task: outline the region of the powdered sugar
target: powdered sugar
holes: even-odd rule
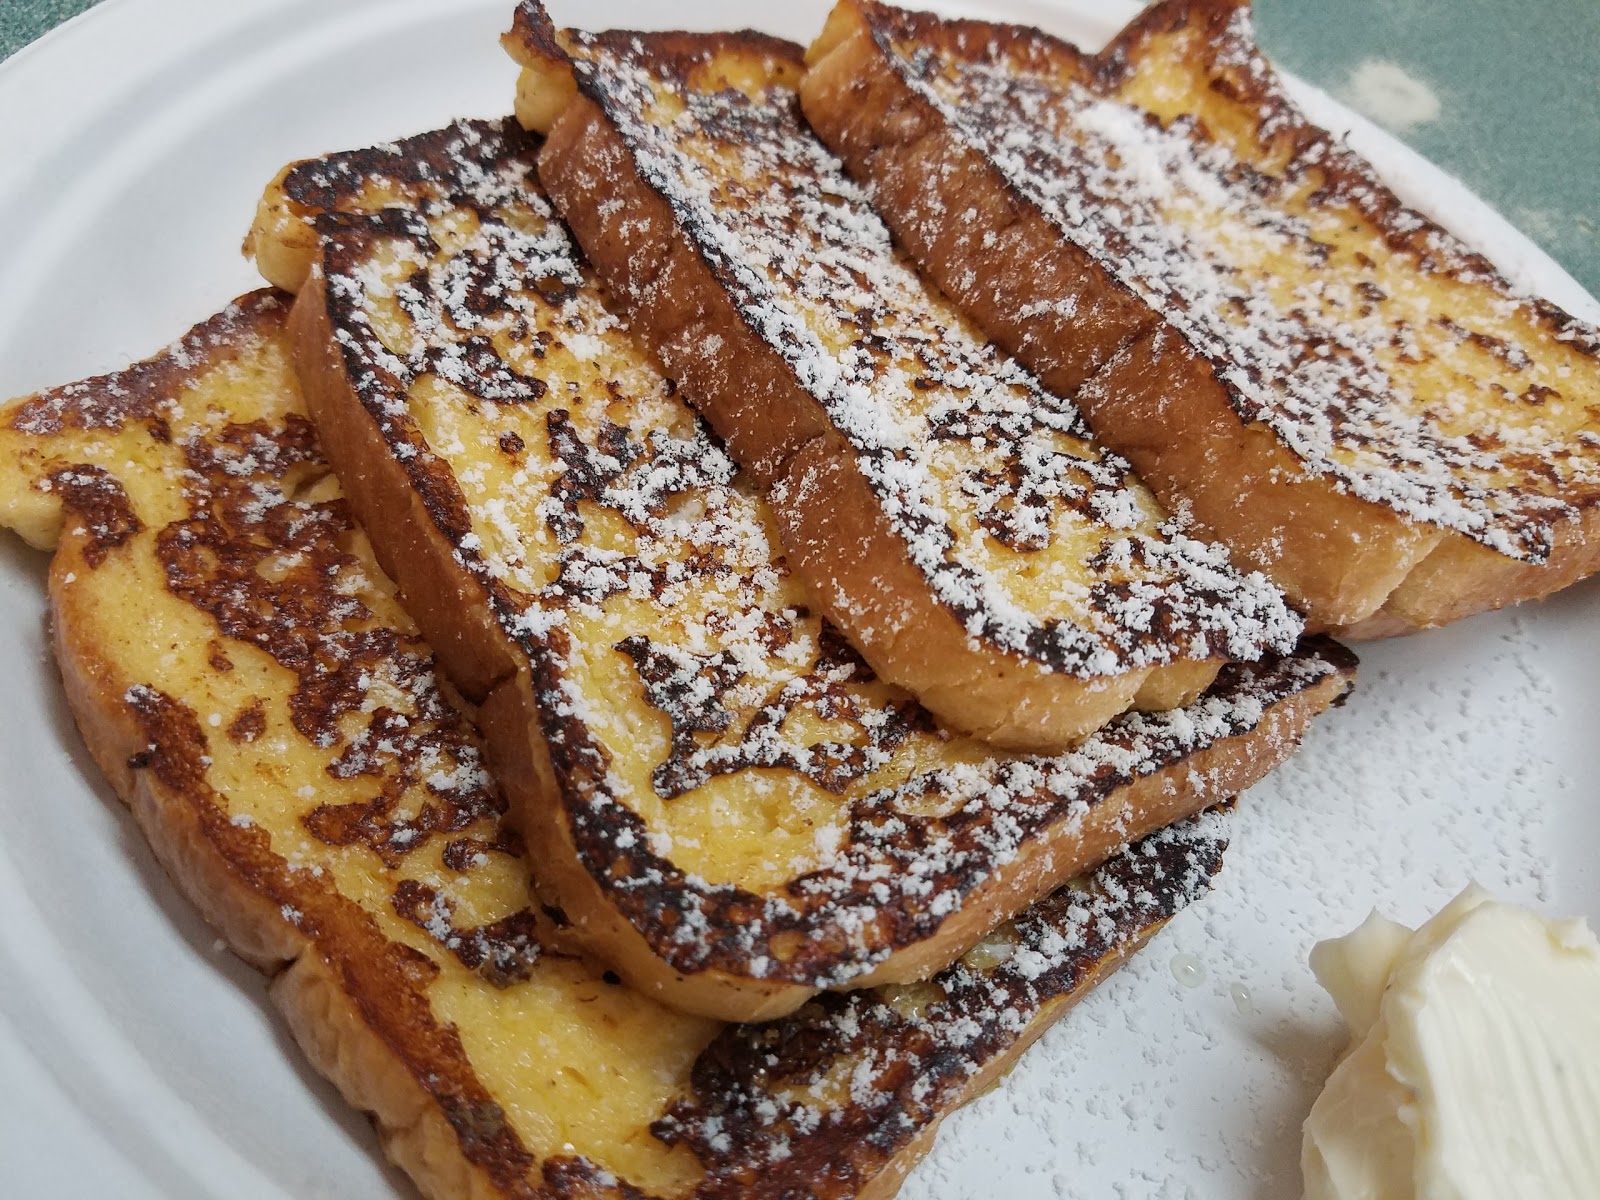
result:
[[[856,451],[856,462],[933,593],[964,623],[972,637],[1076,675],[1106,675],[1191,654],[1248,657],[1289,644],[1299,625],[1262,577],[1238,575],[1214,550],[1191,540],[1163,517],[1124,461],[1092,445],[1079,413],[979,336],[917,277],[862,194],[801,121],[793,91],[771,82],[753,99],[736,90],[690,88],[669,55],[653,53],[649,40],[574,34],[575,71],[627,142],[641,177],[670,201],[682,229],[731,296],[744,320],[782,359]],[[1027,555],[1046,552],[1057,540],[1083,549],[1054,553],[1054,566],[1087,575],[1086,588],[1029,595]],[[1098,557],[1095,552],[1121,539],[1135,553]],[[825,498],[794,496],[787,503],[827,503]],[[1164,634],[1153,633],[1156,611]]]
[[[1572,500],[1600,489],[1600,461],[1581,440],[1586,408],[1600,392],[1591,367],[1584,382],[1553,349],[1561,343],[1594,346],[1595,332],[1514,293],[1483,261],[1420,217],[1394,206],[1367,166],[1329,141],[1310,139],[1280,175],[1258,173],[1186,115],[1163,127],[1091,71],[1068,85],[990,46],[949,58],[906,46],[890,56],[905,80],[1067,238],[1153,308],[1170,329],[1214,367],[1241,419],[1267,425],[1303,463],[1353,495],[1461,533],[1513,557],[1543,561],[1555,526],[1573,517]],[[1251,72],[1259,87],[1274,88],[1241,7],[1215,45],[1219,66]],[[1337,251],[1352,208],[1393,243],[1373,253]],[[1272,91],[1261,139],[1301,121],[1286,98]],[[1472,284],[1477,293],[1454,292],[1434,279]]]

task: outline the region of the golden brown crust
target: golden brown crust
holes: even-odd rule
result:
[[[1097,806],[1086,817],[1066,816],[1058,828],[1027,844],[939,928],[939,938],[896,952],[860,981],[863,986],[925,978],[944,966],[954,954],[963,954],[998,923],[1026,907],[1078,873],[1058,848],[1080,842],[1107,847],[1167,826],[1225,798],[1237,795],[1261,779],[1264,764],[1275,766],[1288,758],[1298,747],[1312,719],[1347,695],[1352,678],[1336,674],[1271,707],[1249,736],[1218,742],[1189,756],[1180,769],[1143,777],[1118,790],[1111,802]]]
[[[769,957],[794,936],[785,925],[766,926],[764,900],[748,893],[729,894],[690,883],[673,863],[639,848],[645,828],[620,808],[603,823],[588,809],[582,752],[592,737],[581,724],[552,717],[560,701],[524,667],[489,691],[482,714],[495,762],[521,819],[528,843],[538,848],[539,880],[547,903],[561,910],[568,940],[611,964],[632,985],[677,1007],[727,1019],[765,1019],[796,1009],[817,986],[743,975],[735,969],[743,954]],[[1233,794],[1253,782],[1293,750],[1311,717],[1349,688],[1351,664],[1332,646],[1308,646],[1306,662],[1327,673],[1319,680],[1274,691],[1264,717],[1210,747],[1098,797],[1087,819],[1069,804],[1047,820],[1031,814],[1028,835],[1018,853],[967,886],[956,914],[930,921],[925,914],[883,912],[873,926],[842,941],[823,910],[807,919],[806,950],[826,972],[829,953],[860,954],[859,941],[882,947],[883,960],[863,978],[870,983],[924,978],[960,954],[989,928],[1134,838]],[[462,643],[454,627],[463,610],[447,598],[468,571],[446,548],[449,539],[430,510],[368,485],[381,477],[370,465],[378,432],[347,371],[326,349],[336,344],[326,311],[326,291],[316,274],[297,300],[293,325],[301,341],[297,355],[311,408],[317,414],[327,453],[351,482],[351,501],[378,545],[434,543],[434,550],[386,557],[419,622],[444,648]],[[683,950],[674,935],[677,912],[700,913],[741,926],[755,949],[679,969],[673,963]],[[551,729],[559,729],[560,753],[552,763]],[[839,981],[858,987],[863,977],[855,969]],[[786,966],[802,969],[807,958],[795,956]],[[641,887],[638,876],[661,880]],[[903,852],[916,856],[914,839]]]
[[[691,245],[677,236],[675,219],[665,200],[639,178],[625,144],[592,99],[576,95],[552,128],[540,156],[540,178],[597,271],[637,328],[646,329],[669,374],[677,378],[734,456],[771,493],[788,557],[812,597],[882,677],[905,684],[942,722],[1007,749],[1046,750],[1067,746],[1128,709],[1144,680],[1169,668],[1146,668],[1088,681],[1043,669],[1035,662],[975,645],[962,624],[931,592],[859,470],[854,453],[780,357],[751,330]],[[606,219],[609,212],[627,213],[626,220]]]
[[[197,764],[203,742],[195,716],[177,699],[153,696],[143,713],[128,698],[130,684],[115,656],[107,654],[105,632],[97,616],[78,612],[76,578],[91,571],[73,535],[63,539],[51,566],[52,627],[67,700],[87,745],[175,885],[241,958],[273,978],[272,991],[309,1059],[359,1108],[373,1114],[386,1149],[429,1196],[513,1196],[521,1190],[508,1186],[525,1155],[508,1129],[474,1147],[444,1117],[452,1097],[487,1097],[453,1034],[436,1026],[404,952],[378,934],[369,917],[337,893],[293,874],[260,830],[232,821],[211,795]]]
[[[857,5],[846,1],[837,8],[835,39],[815,56],[800,91],[807,118],[852,171],[872,183],[879,208],[918,262],[997,342],[1024,361],[1051,387],[1073,397],[1097,432],[1120,451],[1167,504],[1188,506],[1203,535],[1223,538],[1240,561],[1269,574],[1317,627],[1345,626],[1373,612],[1438,538],[1374,505],[1341,495],[1326,481],[1311,478],[1270,432],[1241,422],[1208,364],[1194,356],[1181,339],[1160,334],[1156,315],[1081,249],[1067,242],[980,154],[963,144],[928,101],[915,93],[891,66]],[[915,36],[949,45],[966,33],[983,42],[1015,43],[1013,28],[903,14]],[[1062,46],[1063,72],[1091,77],[1095,65]]]
[[[116,622],[123,603],[145,612],[180,599],[216,621],[211,668],[232,678],[254,649],[227,607],[231,596],[190,575],[174,550],[186,544],[188,520],[138,530],[109,547],[93,511],[80,508],[85,492],[55,487],[70,515],[50,569],[52,632],[67,699],[86,744],[174,883],[239,956],[276,980],[308,1050],[338,1085],[371,1109],[400,1155],[420,1140],[430,1147],[428,1158],[405,1163],[430,1195],[458,1195],[458,1178],[497,1179],[472,1194],[517,1196],[528,1159],[512,1131],[453,1128],[446,1114],[489,1098],[454,1032],[436,1023],[424,987],[438,970],[422,955],[385,937],[369,914],[331,885],[331,875],[292,868],[239,797],[218,794],[209,778],[215,739],[253,742],[260,724],[204,722],[186,698],[146,684],[135,661],[145,638],[171,635],[182,623],[127,629]],[[225,407],[198,416],[182,407],[189,385],[218,404],[211,371],[235,358],[251,357],[257,370],[261,345],[282,342],[287,303],[277,293],[258,293],[196,328],[170,353],[129,370],[40,396],[68,420],[36,434],[40,445],[70,463],[80,447],[61,433],[87,427],[133,438],[130,460],[116,464],[127,485],[104,472],[104,487],[132,511],[139,501],[159,512],[141,471],[172,478],[160,457],[180,450],[190,464],[188,501],[203,506],[211,486],[263,499],[244,474],[231,478],[213,455],[236,449],[266,457],[278,446],[287,473],[306,450],[291,379],[278,379],[264,419],[230,425]],[[331,638],[321,649],[328,660],[340,652],[326,623],[334,605],[352,603],[340,580],[325,576],[300,594],[302,629],[274,629],[287,640],[256,643],[293,663],[297,639]],[[346,528],[324,501],[307,501],[300,551],[342,563],[332,530]],[[315,1025],[306,990],[309,976],[336,981],[341,1015],[333,1026]],[[97,571],[115,571],[145,587],[151,564],[167,584],[154,595],[110,595],[95,582]],[[151,404],[165,424],[145,429],[150,413],[126,411],[106,420],[103,401],[118,402],[152,379]],[[261,534],[232,509],[223,558],[242,555]],[[301,705],[302,731],[328,728],[322,716]],[[209,434],[194,435],[206,415],[222,418]],[[342,737],[322,752],[331,763],[344,747]],[[271,529],[273,504],[265,499],[259,520]],[[206,478],[207,461],[225,482]]]
[[[495,773],[504,783],[525,840],[542,847],[537,885],[547,904],[552,940],[613,966],[629,986],[678,1010],[746,1021],[767,1021],[796,1011],[816,989],[778,980],[751,979],[715,967],[686,974],[674,970],[659,954],[658,949],[615,903],[614,895],[584,866],[584,857],[575,841],[547,742],[541,731],[544,720],[526,670],[497,686],[479,712]]]
[[[1236,557],[1269,575],[1318,628],[1344,628],[1373,614],[1441,540],[1442,532],[1408,522],[1390,510],[1341,493],[1329,480],[1311,475],[1268,429],[1240,421],[1210,365],[1196,357],[1181,340],[1159,329],[1140,335],[1108,361],[1077,393],[1077,402],[1091,422],[1128,457],[1156,492],[1188,506],[1201,529],[1225,542]],[[1035,355],[1043,362],[1049,351],[1041,348]]]
[[[1165,503],[1188,506],[1202,530],[1225,541],[1240,561],[1269,573],[1317,627],[1367,635],[1404,632],[1552,592],[1600,565],[1574,521],[1557,518],[1548,551],[1536,545],[1531,562],[1488,551],[1467,536],[1405,514],[1394,505],[1356,498],[1342,481],[1306,466],[1268,426],[1247,420],[1223,372],[1052,221],[918,89],[905,49],[915,44],[957,63],[989,62],[1060,89],[1115,92],[1164,38],[1184,31],[1204,58],[1173,67],[1210,79],[1201,128],[1265,174],[1313,169],[1331,203],[1352,205],[1395,253],[1413,256],[1449,278],[1498,280],[1490,265],[1404,206],[1364,166],[1298,115],[1240,30],[1240,0],[1175,0],[1147,9],[1096,60],[1038,32],[1011,26],[944,20],[860,0],[844,0],[810,54],[812,66],[800,89],[809,120],[857,176],[870,181],[884,216],[925,269],[981,326],[1055,387],[1071,391],[1101,438],[1126,455]],[[1530,302],[1541,323],[1579,353],[1592,353],[1593,333],[1543,302]]]
[[[906,86],[877,45],[860,6],[842,2],[835,7],[823,34],[807,51],[808,69],[798,91],[809,123],[855,175],[872,182],[874,202],[918,264],[1002,347],[1030,364],[1051,389],[1070,397],[1097,367],[1155,322],[1149,307],[1107,275],[1085,250],[1064,243],[1044,217],[1013,190],[982,156],[955,137],[932,106]],[[1012,28],[981,21],[942,20],[924,12],[897,12],[909,36],[940,41],[968,38],[1025,52]],[[1092,73],[1093,60],[1064,52],[1054,65],[1065,79]],[[1063,295],[1082,298],[1069,312],[1057,303]],[[1016,263],[1034,264],[1027,271],[1016,270]]]
[[[65,582],[93,569],[83,558],[80,535],[67,534],[58,545],[50,570],[51,630],[65,695],[84,742],[119,798],[127,806],[162,866],[188,899],[240,957],[258,969],[271,974],[301,955],[310,943],[306,936],[282,920],[281,905],[260,886],[261,848],[241,834],[229,853],[217,847],[218,823],[196,800],[162,779],[162,764],[151,761],[152,745],[165,754],[151,728],[140,721],[123,696],[129,685],[115,659],[107,655],[103,632],[91,616],[79,613],[81,590]]]
[[[1333,631],[1355,639],[1394,636],[1444,624],[1475,614],[1548,596],[1600,570],[1600,506],[1584,506],[1577,519],[1557,525],[1549,554],[1543,565],[1516,561],[1457,534],[1446,534],[1400,583],[1369,622]]]
[[[518,1193],[496,1184],[489,1174],[462,1154],[458,1135],[439,1105],[369,1021],[336,967],[314,949],[297,957],[272,978],[268,993],[312,1067],[334,1084],[348,1104],[370,1115],[385,1155],[409,1175],[424,1196],[453,1200],[502,1200]]]
[[[926,565],[915,562],[904,523],[888,514],[880,487],[868,481],[861,455],[785,359],[734,301],[703,248],[684,235],[684,219],[638,171],[633,148],[596,96],[624,90],[599,74],[554,116],[540,160],[540,177],[603,279],[737,459],[771,492],[790,559],[809,589],[880,675],[909,687],[946,724],[1009,749],[1060,750],[1130,706],[1196,695],[1214,674],[1221,658],[1204,656],[1098,674],[1057,664],[1042,645],[1022,654],[974,631],[974,615],[958,611],[930,585]],[[746,81],[781,79],[794,67],[795,48],[751,47],[741,36],[645,35],[646,55],[662,78],[694,80],[714,65]],[[524,5],[509,41],[520,60],[546,80],[553,76],[560,37],[528,18],[533,6]],[[587,46],[623,46],[633,35],[588,35]]]

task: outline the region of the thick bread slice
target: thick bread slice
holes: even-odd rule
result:
[[[994,1078],[1051,1021],[1205,885],[1219,865],[1227,823],[1216,813],[1155,836],[1040,904],[929,985],[827,998],[777,1026],[733,1028],[672,1012],[544,943],[522,861],[464,705],[436,679],[429,649],[398,607],[320,454],[290,371],[285,298],[267,291],[244,297],[160,356],[122,372],[41,394],[0,410],[0,512],[40,546],[58,541],[50,579],[56,648],[70,702],[88,744],[175,882],[243,957],[272,976],[270,992],[311,1061],[375,1121],[386,1151],[430,1197],[449,1198],[887,1196],[926,1146],[941,1116]]]
[[[1279,583],[1315,626],[1364,635],[1400,633],[1551,593],[1600,566],[1600,334],[1549,304],[1516,294],[1488,263],[1392,195],[1371,168],[1298,113],[1254,44],[1245,0],[1168,0],[1146,11],[1097,59],[1033,29],[933,17],[864,0],[842,0],[811,52],[801,95],[809,121],[866,185],[900,241],[975,321],[1057,390],[1074,396],[1099,438],[1126,455],[1165,504],[1190,508],[1202,528]]]
[[[532,0],[521,6],[506,45],[527,66],[519,99],[525,120],[546,119],[553,96],[567,95],[541,156],[540,177],[600,274],[695,404],[770,496],[784,544],[808,591],[883,677],[906,687],[947,724],[1009,748],[1057,752],[1131,706],[1153,710],[1181,704],[1206,686],[1221,661],[1288,649],[1300,625],[1262,578],[1233,572],[1221,550],[1185,538],[1120,458],[1093,443],[1078,413],[975,332],[892,247],[888,232],[799,117],[793,89],[801,71],[799,47],[754,35],[559,34]]]
[[[792,1011],[816,990],[922,979],[954,960],[993,926],[1129,841],[1246,787],[1292,750],[1310,718],[1350,686],[1351,659],[1331,643],[1224,673],[1207,694],[1175,713],[1123,717],[1061,759],[1022,758],[940,732],[911,696],[881,681],[811,608],[774,544],[771,513],[748,481],[604,306],[601,291],[528,175],[537,143],[519,130],[466,124],[380,151],[336,156],[299,165],[267,190],[257,244],[283,213],[324,222],[320,258],[294,310],[297,365],[326,447],[384,563],[454,677],[481,708],[492,759],[518,813],[546,902],[567,921],[566,937],[673,1006],[720,1017],[753,1020]]]

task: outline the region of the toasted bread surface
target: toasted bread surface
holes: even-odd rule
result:
[[[54,636],[69,700],[90,748],[176,883],[242,956],[272,976],[271,994],[311,1061],[375,1120],[385,1149],[430,1197],[839,1197],[889,1194],[943,1114],[980,1088],[1071,1002],[1205,885],[1218,866],[1227,824],[1215,813],[1141,843],[1080,885],[1047,898],[930,984],[826,999],[786,1022],[758,1029],[729,1027],[672,1012],[547,943],[519,851],[465,705],[437,676],[429,648],[399,607],[323,460],[289,368],[286,298],[268,291],[243,298],[155,360],[0,408],[0,464],[19,525],[61,529],[50,576]]]
[[[1094,444],[1077,412],[992,346],[931,289],[893,248],[886,229],[798,116],[799,48],[752,35],[557,34],[530,2],[508,41],[532,74],[556,91],[551,56],[570,55],[578,88],[551,127],[540,176],[599,271],[731,450],[770,493],[788,552],[812,594],[882,675],[910,688],[947,723],[1012,748],[1060,749],[1124,708],[1200,688],[1221,660],[1287,646],[1298,625],[1261,580],[1234,574],[1221,553],[1181,536],[1123,460]]]
[[[843,0],[815,46],[801,90],[808,118],[872,192],[900,239],[963,308],[1050,384],[1073,394],[1098,435],[1127,455],[1164,503],[1189,506],[1203,529],[1227,542],[1239,560],[1269,572],[1317,627],[1401,632],[1548,593],[1599,567],[1600,335],[1549,304],[1517,295],[1488,263],[1394,197],[1370,168],[1296,111],[1255,46],[1242,0],[1169,0],[1148,10],[1096,59],[1033,29],[935,18],[863,0]]]
[[[566,938],[609,962],[629,982],[689,1011],[750,1020],[792,1010],[817,989],[922,979],[960,955],[991,927],[1128,841],[1245,787],[1291,750],[1311,717],[1350,685],[1351,660],[1329,643],[1224,676],[1181,712],[1123,718],[1062,759],[1027,759],[940,732],[912,697],[879,679],[813,609],[775,546],[772,514],[751,484],[603,305],[603,294],[536,190],[500,186],[526,173],[533,143],[519,132],[466,125],[402,151],[422,155],[447,144],[457,166],[432,180],[376,186],[386,201],[368,213],[357,198],[324,210],[320,267],[303,287],[294,318],[299,367],[328,450],[384,561],[448,667],[482,706],[491,752],[521,820],[546,900],[564,916]],[[356,154],[301,165],[270,190],[263,211],[281,210],[280,191],[314,218],[314,188],[338,179],[340,196],[365,196],[384,164]],[[464,629],[455,599],[477,589],[495,624],[483,646]],[[500,673],[476,677],[475,664],[497,661]],[[452,648],[466,644],[465,668],[456,672]]]

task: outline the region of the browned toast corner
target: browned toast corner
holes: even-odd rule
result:
[[[873,193],[896,234],[937,282],[985,329],[1051,384],[1074,395],[1100,438],[1127,455],[1165,503],[1189,506],[1202,528],[1278,581],[1315,626],[1366,635],[1404,632],[1550,593],[1600,567],[1600,427],[1600,334],[1546,302],[1516,294],[1489,263],[1398,199],[1366,164],[1296,110],[1255,45],[1243,0],[1171,0],[1148,8],[1097,58],[1033,29],[943,20],[866,0],[843,0],[815,46],[801,92],[809,120]]]
[[[1049,897],[930,984],[827,998],[773,1027],[729,1027],[671,1012],[545,942],[519,851],[464,703],[437,678],[431,652],[397,604],[321,455],[290,369],[285,297],[267,291],[244,297],[155,359],[0,407],[0,494],[6,518],[56,548],[49,578],[56,649],[72,708],[89,746],[173,880],[239,953],[271,976],[270,994],[313,1064],[374,1119],[385,1150],[430,1198],[522,1200],[887,1196],[927,1145],[940,1118],[997,1076],[1040,1031],[1205,886],[1219,866],[1228,822],[1215,812],[1142,842],[1078,886]]]
[[[508,42],[525,66],[521,101],[538,106],[566,94],[540,159],[540,177],[613,294],[733,454],[768,492],[788,555],[814,598],[882,676],[907,687],[947,724],[1011,749],[1060,750],[1126,708],[1162,709],[1194,695],[1223,660],[1282,648],[1299,625],[1260,578],[1234,573],[1222,552],[1181,535],[1122,460],[1094,445],[1075,410],[994,348],[917,277],[861,196],[799,120],[793,90],[800,71],[799,48],[743,34],[555,33],[538,4],[523,4]],[[577,90],[558,76],[569,61]]]
[[[912,696],[878,678],[813,608],[776,546],[772,515],[755,488],[604,304],[605,295],[537,190],[481,187],[524,174],[533,142],[519,131],[469,125],[427,136],[452,142],[456,173],[409,185],[354,155],[298,165],[269,189],[263,209],[320,222],[320,263],[301,290],[294,317],[298,365],[325,444],[383,560],[450,672],[482,707],[491,753],[524,827],[543,897],[567,924],[563,937],[612,964],[627,981],[684,1009],[746,1019],[792,1011],[818,989],[920,980],[958,957],[991,927],[1131,839],[1240,790],[1291,751],[1311,718],[1350,685],[1353,661],[1330,643],[1222,673],[1207,693],[1179,712],[1123,717],[1064,758],[1027,758],[940,733]],[[304,200],[331,178],[342,201]]]

